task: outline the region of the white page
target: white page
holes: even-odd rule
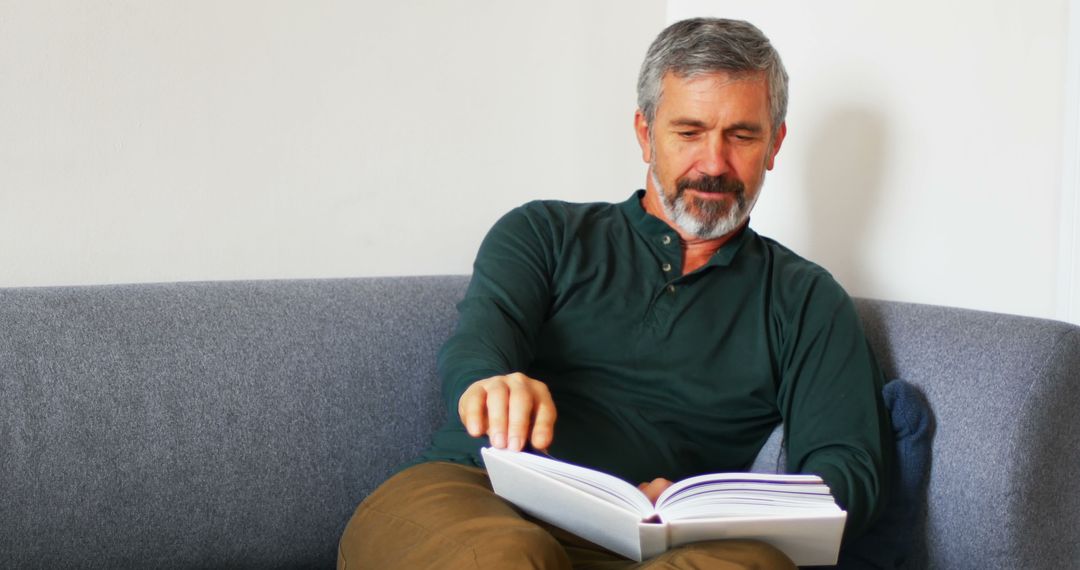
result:
[[[641,560],[641,513],[613,499],[611,494],[598,491],[597,487],[582,484],[578,479],[564,480],[552,477],[549,473],[524,466],[529,460],[522,460],[522,456],[536,457],[525,453],[483,448],[482,455],[495,492],[531,515],[555,525],[631,559]],[[641,493],[627,483],[617,480],[636,492]]]
[[[708,519],[751,517],[764,517],[771,516],[783,518],[787,517],[810,516],[827,516],[836,514],[841,511],[834,505],[827,507],[808,507],[804,505],[795,506],[771,503],[766,504],[747,502],[725,502],[719,505],[706,502],[672,506],[666,507],[661,513],[662,519],[668,522],[691,519]]]
[[[661,509],[668,499],[674,495],[686,493],[693,493],[695,487],[709,486],[712,482],[721,484],[732,481],[743,481],[773,483],[797,483],[801,489],[801,485],[807,485],[807,489],[815,488],[828,494],[828,488],[818,476],[814,475],[792,474],[738,473],[724,473],[702,475],[688,478],[675,483],[663,492],[657,499],[657,507]]]
[[[687,509],[712,508],[717,514],[725,516],[729,514],[727,506],[739,506],[760,505],[764,510],[770,507],[800,509],[823,509],[830,512],[838,510],[833,497],[828,492],[810,493],[797,492],[794,488],[786,488],[781,491],[740,487],[719,487],[715,485],[702,485],[665,497],[663,502],[659,504],[656,510],[667,519]]]
[[[531,453],[502,450],[488,447],[483,451],[486,462],[488,454],[493,454],[542,472],[583,491],[604,500],[625,506],[638,512],[641,519],[647,519],[655,514],[654,507],[640,490],[623,480],[609,474]]]

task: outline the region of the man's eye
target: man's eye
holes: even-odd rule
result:
[[[677,133],[681,138],[693,138],[698,133],[694,131],[682,131]]]

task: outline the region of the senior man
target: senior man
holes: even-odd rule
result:
[[[821,475],[848,516],[846,538],[862,532],[883,505],[892,434],[881,398],[882,375],[865,340],[851,300],[826,271],[749,228],[749,215],[786,135],[787,76],[778,55],[762,32],[746,22],[697,18],[668,26],[651,45],[640,72],[634,130],[648,169],[645,188],[619,204],[536,201],[517,208],[498,221],[481,245],[456,330],[439,355],[439,369],[451,416],[420,461],[386,481],[357,510],[341,538],[340,568],[791,568],[793,563],[773,547],[757,541],[711,541],[684,546],[642,563],[631,562],[521,513],[492,493],[478,450],[484,445],[519,450],[527,446],[637,482],[652,499],[672,481],[701,473],[746,470],[777,423],[784,422],[788,471]]]

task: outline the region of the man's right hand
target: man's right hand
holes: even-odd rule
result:
[[[544,383],[519,373],[514,373],[504,376],[496,376],[474,382],[461,396],[458,408],[460,419],[472,437],[488,436],[493,447],[521,451],[527,438],[535,449],[546,450],[551,444],[556,416],[555,406],[548,389]]]

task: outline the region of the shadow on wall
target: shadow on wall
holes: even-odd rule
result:
[[[887,128],[881,116],[870,110],[859,108],[838,108],[830,112],[811,136],[803,182],[807,193],[807,208],[809,233],[807,257],[819,262],[831,272],[850,294],[863,296],[876,289],[874,279],[864,262],[870,254],[865,246],[881,190],[881,184],[886,164]]]

